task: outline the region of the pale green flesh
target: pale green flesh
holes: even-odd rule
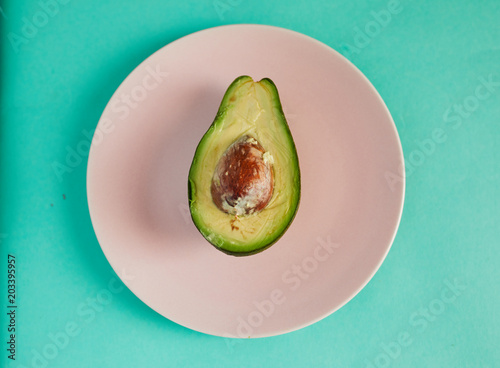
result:
[[[300,195],[300,175],[295,147],[287,124],[282,112],[277,91],[273,83],[267,79],[256,83],[249,77],[239,77],[229,88],[225,95],[215,121],[201,140],[196,151],[189,175],[190,196],[190,207],[193,220],[200,231],[210,243],[230,253],[250,253],[255,252],[272,244],[282,235],[295,215]],[[210,191],[212,176],[219,159],[228,147],[242,135],[250,135],[257,140],[273,158],[274,190],[270,202],[261,212],[236,218],[221,211],[213,202]]]

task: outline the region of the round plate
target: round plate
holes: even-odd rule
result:
[[[326,45],[299,33],[275,27],[256,25],[231,25],[204,30],[175,41],[150,56],[129,75],[114,94],[104,111],[93,139],[88,166],[88,198],[91,217],[98,240],[109,262],[125,283],[142,301],[167,318],[191,329],[214,335],[236,337],[265,337],[292,331],[317,321],[341,307],[365,285],[380,266],[392,243],[400,220],[404,196],[403,157],[399,138],[390,114],[374,87],[349,61]],[[302,195],[296,218],[284,236],[267,251],[247,257],[231,257],[217,250],[202,238],[190,219],[187,196],[187,176],[196,146],[214,119],[226,88],[239,75],[251,75],[256,81],[268,76],[275,82],[298,151],[302,181]]]

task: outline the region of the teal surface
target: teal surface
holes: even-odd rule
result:
[[[12,367],[486,367],[500,367],[500,288],[500,205],[499,201],[500,173],[500,5],[498,1],[269,1],[218,0],[214,1],[5,0],[0,2],[1,40],[0,230],[1,252],[1,366]],[[272,338],[234,341],[202,334],[182,327],[153,312],[120,283],[102,253],[91,226],[86,199],[86,152],[66,165],[67,153],[86,140],[85,131],[93,130],[107,102],[122,80],[147,56],[177,38],[209,27],[235,23],[254,23],[281,26],[309,35],[340,51],[370,79],[388,105],[398,129],[407,162],[406,200],[400,228],[388,257],[370,283],[346,306],[318,323],[298,331]],[[8,253],[16,257],[15,361],[8,358],[10,312],[7,285]]]

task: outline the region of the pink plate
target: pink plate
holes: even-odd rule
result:
[[[91,217],[98,240],[109,262],[125,283],[141,300],[162,315],[186,327],[213,335],[239,337],[265,337],[296,330],[328,316],[356,295],[381,265],[394,239],[401,216],[404,196],[403,157],[399,138],[388,109],[370,82],[345,58],[324,44],[296,32],[274,27],[257,25],[230,25],[197,32],[170,44],[150,56],[129,75],[114,94],[103,113],[93,139],[88,166],[88,198]],[[187,204],[187,176],[196,146],[214,118],[226,88],[239,75],[251,75],[256,81],[268,76],[275,82],[298,152],[302,177],[302,195],[297,217],[281,240],[263,253],[247,257],[231,257],[217,250],[201,236],[191,221]]]

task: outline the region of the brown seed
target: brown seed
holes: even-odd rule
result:
[[[213,201],[220,210],[226,213],[238,216],[255,213],[264,209],[269,202],[272,196],[274,183],[272,166],[269,160],[264,160],[263,157],[265,150],[258,141],[248,135],[244,135],[237,140],[224,152],[216,166],[211,185],[211,193]]]

